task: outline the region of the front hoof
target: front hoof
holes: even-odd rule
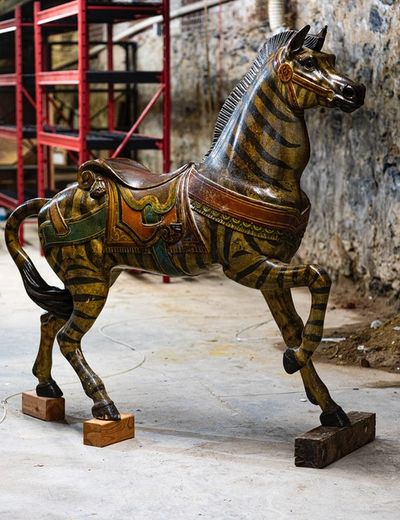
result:
[[[320,416],[320,421],[323,426],[346,427],[351,426],[350,420],[346,414],[340,406],[335,412],[329,413],[323,412]]]
[[[49,381],[51,382],[43,383],[39,383],[36,387],[36,392],[37,396],[41,397],[54,398],[59,398],[63,396],[63,393],[57,384],[54,380]]]
[[[287,348],[283,355],[283,365],[285,370],[288,374],[292,374],[298,371],[303,367],[297,360],[294,349],[288,348]]]
[[[107,421],[120,421],[121,417],[116,407],[112,401],[108,403],[103,402],[99,402],[92,407],[92,413],[94,418]]]

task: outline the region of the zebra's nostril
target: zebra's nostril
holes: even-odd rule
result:
[[[343,96],[347,99],[351,100],[355,98],[356,97],[356,93],[354,88],[350,85],[346,85],[343,89]]]

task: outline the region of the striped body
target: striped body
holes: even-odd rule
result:
[[[88,191],[82,190],[77,184],[59,193],[41,209],[39,216],[39,229],[43,230],[47,226],[52,226],[49,208],[50,204],[56,203],[62,217],[68,224],[81,221],[86,217],[99,211],[99,208],[104,208],[105,217],[103,226],[89,230],[73,243],[68,243],[68,237],[60,236],[58,245],[54,244],[48,246],[42,238],[42,245],[45,251],[46,258],[56,273],[63,281],[72,274],[70,264],[74,264],[76,258],[86,259],[95,266],[101,266],[102,276],[106,279],[114,280],[117,272],[124,268],[134,268],[142,271],[172,276],[194,276],[206,271],[212,266],[211,255],[206,252],[200,253],[194,252],[170,254],[164,261],[157,259],[154,248],[148,248],[136,251],[130,251],[128,246],[126,251],[120,251],[114,247],[107,247],[107,242],[105,238],[107,233],[108,198],[106,196],[99,201],[92,199]],[[90,233],[98,236],[90,241]]]
[[[42,319],[40,348],[33,370],[39,381],[37,394],[52,397],[61,395],[61,391],[51,376],[51,351],[56,335],[62,352],[76,371],[87,395],[94,400],[93,416],[103,419],[119,419],[118,411],[109,397],[101,380],[88,365],[81,351],[81,339],[93,324],[105,304],[109,289],[123,268],[136,268],[147,272],[181,276],[195,276],[219,264],[227,276],[238,283],[261,291],[280,330],[287,347],[284,357],[284,369],[290,373],[300,371],[309,400],[322,408],[321,423],[328,425],[347,425],[348,417],[334,401],[315,371],[311,358],[321,339],[331,283],[326,270],[314,264],[296,265],[290,263],[300,244],[308,220],[309,200],[301,190],[300,179],[310,155],[309,140],[303,114],[304,109],[317,105],[338,106],[347,112],[361,107],[365,89],[335,71],[333,56],[320,52],[327,31],[310,37],[307,26],[300,31],[286,32],[269,39],[261,49],[251,68],[226,101],[218,117],[211,149],[193,171],[153,177],[153,183],[142,178],[129,184],[129,175],[120,175],[126,165],[142,176],[146,169],[136,163],[112,161],[101,170],[101,162],[82,166],[78,176],[78,183],[55,196],[52,200],[37,199],[24,204],[11,215],[6,225],[6,239],[9,250],[21,273],[28,293],[34,301],[48,311]],[[65,286],[65,290],[49,287],[40,276],[18,242],[18,228],[24,217],[38,215],[41,238],[46,258]],[[311,309],[305,325],[296,312],[290,290],[294,287],[307,287],[311,294]],[[115,177],[112,170],[119,167],[119,174]]]

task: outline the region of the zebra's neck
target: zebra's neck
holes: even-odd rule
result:
[[[272,62],[267,63],[268,71],[260,71],[259,77],[238,104],[214,147],[199,168],[202,173],[213,180],[235,191],[260,199],[276,199],[296,203],[300,196],[300,178],[309,158],[309,141],[303,115],[294,113],[287,104],[285,88],[274,83],[275,75],[272,70]]]

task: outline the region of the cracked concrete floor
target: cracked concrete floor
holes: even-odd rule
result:
[[[90,364],[102,377],[120,411],[135,413],[137,425],[136,439],[101,449],[82,445],[82,421],[90,417],[91,402],[84,394],[74,372],[55,346],[53,375],[65,393],[67,424],[46,423],[20,414],[20,392],[34,388],[35,382],[30,372],[38,346],[40,310],[27,298],[15,266],[0,242],[1,303],[0,398],[7,401],[4,419],[0,426],[0,481],[1,485],[0,518],[6,520],[45,520],[110,519],[167,520],[171,519],[250,520],[311,519],[396,520],[399,516],[400,485],[399,396],[400,376],[372,370],[317,364],[318,371],[343,409],[377,412],[377,440],[323,470],[296,469],[293,459],[294,437],[318,425],[319,410],[306,400],[300,377],[285,375],[281,363],[281,352],[273,346],[280,336],[260,294],[225,279],[219,271],[200,278],[163,284],[157,276],[123,274],[111,292],[106,308],[84,341],[84,350]],[[47,281],[58,281],[39,254],[28,225],[29,253]],[[358,318],[356,311],[335,309],[328,312],[327,327],[353,322]],[[305,317],[309,303],[307,291],[296,291],[295,300],[301,314]]]

